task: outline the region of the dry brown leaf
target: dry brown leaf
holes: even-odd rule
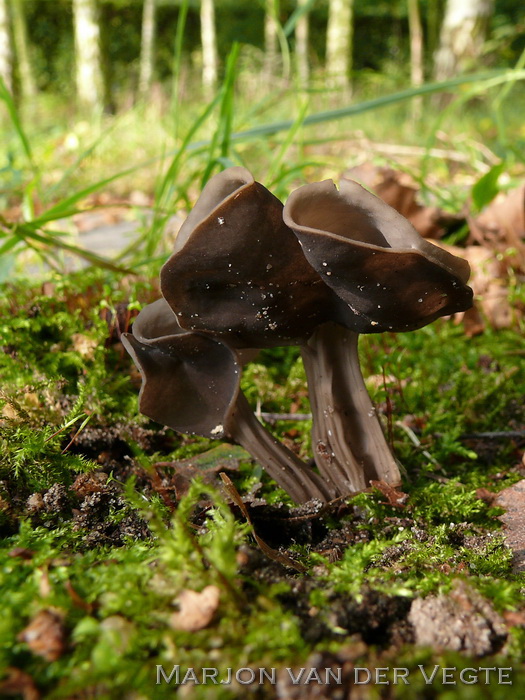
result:
[[[218,608],[220,596],[220,592],[217,586],[209,585],[204,588],[201,592],[197,592],[190,589],[184,589],[179,595],[177,599],[179,606],[179,611],[170,615],[170,626],[175,629],[184,631],[193,632],[203,629],[209,625],[213,618]]]
[[[32,559],[36,551],[27,548],[21,547],[16,547],[8,552],[8,556],[15,558],[20,558],[28,561]]]
[[[440,238],[452,226],[457,226],[459,222],[464,221],[464,217],[450,214],[438,208],[422,205],[417,200],[419,188],[406,173],[389,168],[375,166],[368,162],[344,172],[344,178],[356,180],[372,191],[390,206],[395,209],[409,220],[420,235],[426,238]]]
[[[471,276],[469,282],[474,291],[477,314],[471,310],[462,314],[457,315],[460,320],[466,320],[466,329],[470,335],[474,335],[482,331],[484,320],[492,327],[498,329],[511,327],[517,319],[519,314],[519,309],[511,307],[508,296],[506,265],[504,261],[498,257],[496,253],[483,246],[473,245],[462,248],[445,244],[434,239],[433,243],[453,254],[468,261],[471,268]]]
[[[520,265],[525,268],[525,183],[507,193],[499,193],[491,203],[476,217],[469,217],[469,226],[472,239],[480,244],[495,250],[504,251],[509,248],[514,249]]]
[[[408,499],[408,494],[398,490],[385,482],[376,480],[371,480],[370,485],[380,491],[386,498],[388,502],[388,505],[399,508],[404,508]]]
[[[505,621],[509,627],[525,627],[525,611],[505,611],[503,614]]]
[[[493,504],[493,503],[497,496],[497,494],[483,487],[479,487],[481,488],[476,489],[476,496],[485,503],[489,505]]]
[[[96,340],[82,333],[74,333],[71,337],[74,351],[78,353],[83,359],[90,360],[94,359],[94,354],[98,344]]]
[[[36,685],[32,677],[27,673],[18,668],[10,667],[6,669],[7,673],[7,677],[0,681],[0,695],[15,696],[20,696],[25,700],[40,700],[41,694]]]
[[[66,648],[65,629],[63,623],[63,616],[55,610],[45,609],[39,612],[18,636],[19,641],[25,642],[33,653],[43,658],[48,661],[55,661],[61,657]]]

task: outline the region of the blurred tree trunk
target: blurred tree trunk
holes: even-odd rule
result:
[[[13,36],[16,54],[21,97],[23,102],[32,100],[36,94],[37,90],[30,57],[26,19],[23,4],[23,0],[11,0]]]
[[[419,5],[419,0],[408,0],[408,12],[410,43],[411,84],[415,87],[420,86],[424,81],[423,52],[423,35]],[[412,99],[412,116],[416,119],[420,117],[422,113],[422,102],[420,97]]]
[[[445,80],[475,65],[480,56],[487,32],[489,22],[494,10],[494,0],[447,0],[444,19],[441,28],[439,48],[435,55],[434,63],[435,79],[440,80]]]
[[[218,73],[218,62],[216,32],[214,0],[201,0],[200,16],[201,26],[202,60],[203,60],[202,71],[202,80],[205,93],[210,98],[216,88]]]
[[[353,0],[329,0],[329,8],[326,47],[326,65],[327,81],[330,86],[343,88],[347,93],[351,93],[351,80],[353,41]]]
[[[143,5],[141,40],[140,65],[139,74],[138,90],[140,98],[145,98],[148,94],[150,90],[152,82],[154,65],[154,52],[156,21],[156,0],[144,0]]]
[[[76,74],[77,97],[80,105],[94,113],[101,114],[104,107],[104,83],[101,58],[100,41],[100,28],[98,22],[98,11],[97,0],[73,0],[75,44]]]
[[[300,86],[304,88],[308,87],[310,69],[309,66],[309,53],[308,49],[309,39],[309,19],[307,10],[298,20],[295,29],[295,51],[297,72]],[[308,0],[297,0],[297,5],[299,9],[305,6]]]
[[[427,4],[425,16],[426,38],[426,43],[429,55],[433,57],[436,52],[439,44],[439,35],[442,22],[443,9],[443,0],[436,0],[433,2],[428,2]]]
[[[411,79],[412,85],[417,86],[421,85],[424,81],[423,58],[423,34],[419,6],[419,0],[408,0],[408,13],[410,41],[411,73]]]
[[[278,28],[279,6],[279,0],[265,0],[264,44],[265,48],[265,55],[263,71],[265,78],[269,83],[276,72],[278,57]]]
[[[13,88],[12,71],[12,54],[9,15],[8,10],[7,0],[0,0],[0,76],[3,80],[7,88],[11,93]]]

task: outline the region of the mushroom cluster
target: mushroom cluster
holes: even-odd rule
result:
[[[141,413],[180,432],[241,443],[298,504],[314,498],[325,501],[367,488],[371,480],[381,480],[394,485],[400,482],[399,468],[387,444],[360,370],[357,348],[358,334],[417,329],[442,316],[465,310],[472,304],[468,263],[423,240],[406,219],[355,182],[344,180],[338,190],[330,180],[303,186],[291,194],[285,206],[243,168],[234,166],[211,178],[180,230],[172,255],[161,270],[161,299],[143,309],[122,341],[143,375],[139,403]],[[317,471],[307,465],[268,432],[256,418],[239,387],[242,368],[260,349],[284,345],[299,345],[306,370],[313,417],[313,447]]]

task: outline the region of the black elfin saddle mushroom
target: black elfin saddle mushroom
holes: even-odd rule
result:
[[[470,272],[469,263],[425,241],[402,215],[355,182],[344,179],[339,192],[331,179],[301,187],[290,195],[284,208],[284,221],[295,232],[309,262],[339,300],[331,318],[339,323],[320,326],[302,348],[313,414],[313,443],[316,462],[323,475],[338,470],[355,489],[366,488],[371,480],[379,479],[394,484],[400,480],[399,470],[384,437],[362,377],[357,350],[358,334],[410,330],[422,327],[439,317],[467,309],[472,305],[472,289],[466,285]]]
[[[228,438],[245,447],[253,457],[261,463],[276,482],[286,490],[295,501],[302,503],[314,498],[325,500],[334,497],[334,488],[324,484],[322,479],[268,432],[256,418],[240,388],[240,377],[242,369],[241,353],[229,348],[227,344],[208,335],[184,330],[179,327],[174,313],[163,298],[143,308],[135,320],[131,333],[122,333],[122,341],[141,373],[143,381],[139,397],[140,412],[149,417],[180,432],[217,439]]]
[[[189,330],[199,330],[225,337],[231,346],[256,348],[305,342],[317,325],[325,320],[326,307],[331,305],[332,294],[305,258],[297,238],[284,223],[282,218],[283,204],[243,168],[233,167],[218,174],[207,183],[198,201],[179,231],[173,253],[161,270],[161,289],[163,295],[175,312],[181,326]]]
[[[300,188],[291,195],[285,207],[244,168],[234,167],[212,177],[179,233],[174,251],[160,273],[164,300],[143,310],[134,325],[133,336],[125,336],[125,344],[144,375],[140,400],[141,412],[178,430],[216,437],[227,436],[245,446],[297,502],[313,497],[325,499],[369,487],[369,481],[378,478],[394,485],[400,481],[399,468],[387,444],[361,374],[357,352],[358,333],[415,329],[438,317],[469,308],[473,294],[467,284],[469,264],[424,241],[400,214],[356,184],[345,180],[340,193],[330,180]],[[313,416],[313,445],[320,477],[289,452],[259,424],[239,390],[242,350],[292,344],[300,345],[308,379]],[[185,401],[192,417],[189,426],[184,406]]]

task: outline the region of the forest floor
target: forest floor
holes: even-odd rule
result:
[[[321,506],[314,502],[297,509],[240,447],[177,435],[137,414],[139,377],[118,339],[142,305],[158,297],[156,281],[91,270],[5,285],[0,304],[1,329],[0,508],[1,549],[0,694],[26,698],[163,698],[174,694],[194,698],[506,698],[525,682],[525,619],[522,532],[525,429],[523,345],[518,327],[469,334],[457,320],[443,320],[415,333],[362,337],[360,355],[368,387],[388,430],[389,440],[406,473],[398,491],[382,485],[344,501]],[[311,422],[279,420],[279,414],[309,412],[304,372],[297,351],[291,348],[264,352],[244,371],[243,388],[252,403],[277,416],[270,428],[302,457],[308,459]]]

